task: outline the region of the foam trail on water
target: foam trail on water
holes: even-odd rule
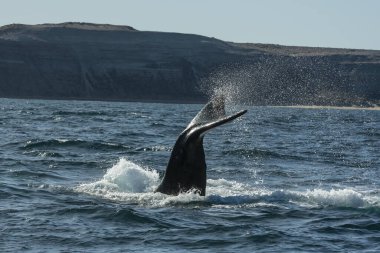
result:
[[[316,189],[301,191],[275,190],[266,189],[259,186],[254,186],[224,179],[207,179],[206,197],[200,196],[194,192],[182,193],[177,196],[172,196],[154,192],[160,181],[159,175],[157,171],[144,168],[122,157],[115,165],[108,169],[103,178],[95,182],[82,184],[73,189],[77,192],[98,196],[102,198],[133,204],[156,207],[179,205],[202,202],[206,204],[230,206],[242,205],[243,207],[263,205],[293,204],[307,206],[321,206],[344,207],[357,208],[380,207],[380,198],[378,193],[363,193],[350,189]]]
[[[159,207],[162,206],[169,206],[177,204],[182,204],[191,202],[204,200],[204,198],[192,192],[179,194],[178,196],[172,196],[159,193],[154,193],[154,191],[160,182],[158,171],[146,169],[122,157],[117,163],[109,169],[107,171],[103,178],[95,182],[82,184],[73,189],[77,192],[89,194],[116,201],[121,201],[126,203],[144,205]]]
[[[360,192],[353,189],[346,189],[333,189],[329,190],[319,189],[315,189],[306,191],[306,193],[302,193],[302,196],[306,198],[308,202],[317,203],[318,205],[327,206],[343,207],[358,208],[366,208],[373,207],[380,208],[380,198],[379,194],[373,194],[366,192]]]
[[[313,190],[309,190],[305,193],[303,195],[308,199],[319,204],[324,205],[342,207],[362,207],[366,205],[366,202],[362,194],[351,189],[339,189],[337,190],[333,189],[329,190],[315,189]]]
[[[373,206],[380,206],[379,198],[369,196],[352,189],[333,189],[329,190],[321,189],[317,189],[302,191],[272,190],[257,187],[223,179],[214,180],[210,179],[207,182],[208,200],[214,203],[227,204],[238,204],[261,203],[273,204],[280,203],[296,203],[300,205],[345,207],[362,208]]]

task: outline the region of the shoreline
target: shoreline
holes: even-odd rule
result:
[[[29,100],[46,100],[55,101],[53,100],[60,101],[83,101],[106,102],[116,102],[139,103],[146,103],[169,104],[205,104],[208,100],[197,99],[191,100],[177,100],[155,99],[113,99],[91,98],[52,98],[32,97],[34,98],[28,97],[0,97],[0,99],[6,99]],[[261,107],[287,108],[302,109],[320,109],[343,110],[367,110],[380,111],[380,106],[370,107],[365,107],[354,105],[356,106],[345,106],[323,105],[246,105],[244,106]]]
[[[184,100],[180,100],[152,99],[113,99],[91,98],[59,98],[31,97],[0,97],[0,99],[7,99],[28,100],[35,100],[66,101],[84,101],[105,102],[117,102],[138,103],[149,103],[170,104],[203,104],[207,102],[207,98],[206,100],[190,100],[182,101]]]
[[[378,106],[374,107],[370,107],[352,106],[331,106],[315,105],[291,105],[287,106],[272,106],[270,107],[287,108],[306,109],[320,109],[339,110],[367,110],[380,111],[380,107]]]

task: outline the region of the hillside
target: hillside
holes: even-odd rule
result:
[[[234,43],[197,35],[173,33],[138,31],[132,27],[81,23],[64,23],[62,24],[22,25],[16,24],[0,27],[0,97],[63,99],[90,99],[177,102],[202,102],[215,89],[227,90],[242,102],[263,105],[370,105],[380,103],[380,51],[324,48],[291,47],[275,45]]]

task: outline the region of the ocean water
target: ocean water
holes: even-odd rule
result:
[[[208,179],[205,198],[192,193],[169,196],[153,192],[163,175],[173,145],[178,135],[203,105],[153,104],[141,103],[24,100],[0,99],[0,252],[311,252],[380,252],[380,110],[360,110],[228,106],[229,110],[248,108],[248,113],[239,119],[207,133],[204,143],[206,155]]]

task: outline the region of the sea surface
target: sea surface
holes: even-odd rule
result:
[[[191,192],[173,196],[153,192],[163,175],[174,143],[179,134],[202,107],[202,105],[112,102],[24,100],[0,99],[0,252],[380,252],[380,111],[359,109],[255,107],[227,106],[228,111],[248,109],[248,113],[237,120],[207,133],[204,141],[208,175],[206,197],[201,197]]]

